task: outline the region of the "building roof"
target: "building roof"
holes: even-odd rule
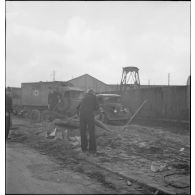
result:
[[[29,85],[30,83],[30,85],[39,84],[39,85],[41,84],[45,85],[43,84],[61,84],[65,86],[73,86],[72,83],[64,81],[48,81],[44,82],[46,81],[42,82],[44,81],[41,81],[37,82],[31,82],[21,83],[21,85],[27,85],[25,84]]]
[[[96,96],[110,97],[120,97],[120,95],[116,94],[97,94]]]
[[[54,83],[66,83],[66,81],[41,81],[37,82],[26,82],[21,84],[32,84],[45,83],[49,84]]]
[[[138,72],[139,69],[137,67],[131,66],[129,67],[123,67],[123,71],[130,72],[134,72],[132,71]]]
[[[83,92],[83,90],[77,87],[64,86],[66,87],[63,88],[67,91],[76,91]]]
[[[105,85],[107,85],[107,84],[92,76],[88,74],[84,74],[82,75],[77,77],[67,81],[67,82],[71,82],[78,79],[82,77],[90,77],[100,82]]]

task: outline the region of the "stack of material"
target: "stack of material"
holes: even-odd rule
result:
[[[65,120],[61,119],[56,119],[49,125],[50,127],[47,132],[48,132],[47,134],[47,138],[51,138],[51,139],[55,138],[56,134],[60,128],[63,133],[66,129],[69,133],[70,130],[78,129],[80,125],[80,122],[78,118],[70,118]],[[112,132],[107,126],[100,121],[96,119],[95,120],[95,125],[101,128],[102,129],[106,130],[108,132]],[[63,134],[62,137],[64,137]],[[51,129],[52,126],[52,131]]]

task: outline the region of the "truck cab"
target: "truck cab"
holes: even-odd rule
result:
[[[121,96],[117,94],[99,94],[97,95],[96,96],[99,104],[100,110],[100,120],[105,123],[108,123],[112,121],[119,122],[127,122],[130,117],[130,113],[129,109],[122,104],[121,100]]]

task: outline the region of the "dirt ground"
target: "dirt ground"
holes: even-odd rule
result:
[[[13,129],[10,133],[11,140],[6,144],[6,193],[17,193],[18,191],[22,193],[49,193],[53,194],[66,193],[93,193],[109,193],[152,194],[156,193],[183,194],[190,194],[190,133],[179,133],[187,130],[171,131],[171,128],[159,126],[146,126],[135,124],[131,125],[128,129],[124,130],[119,126],[109,126],[113,133],[106,132],[99,128],[96,128],[98,150],[99,154],[97,157],[83,156],[80,151],[80,147],[78,143],[69,141],[65,138],[64,140],[58,131],[57,139],[47,139],[46,134],[47,124],[41,123],[31,123],[23,119],[13,118]],[[73,130],[69,133],[71,137],[79,136],[78,130]]]
[[[77,194],[84,193],[88,194],[95,193],[112,192],[111,190],[109,191],[99,184],[98,183],[94,183],[86,176],[82,174],[77,173],[65,168],[62,169],[59,165],[49,159],[47,156],[39,154],[39,153],[27,147],[22,144],[16,143],[7,143],[7,148],[6,155],[7,153],[6,169],[6,193],[11,194],[68,194],[72,193]]]

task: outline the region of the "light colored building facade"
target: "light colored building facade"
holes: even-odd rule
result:
[[[93,89],[95,92],[100,93],[104,92],[109,91],[109,85],[108,85],[101,81],[93,77],[88,74],[83,74],[85,75],[82,75],[73,79],[69,80],[68,82],[72,83],[74,86],[79,88],[85,91],[87,91],[89,89]]]

